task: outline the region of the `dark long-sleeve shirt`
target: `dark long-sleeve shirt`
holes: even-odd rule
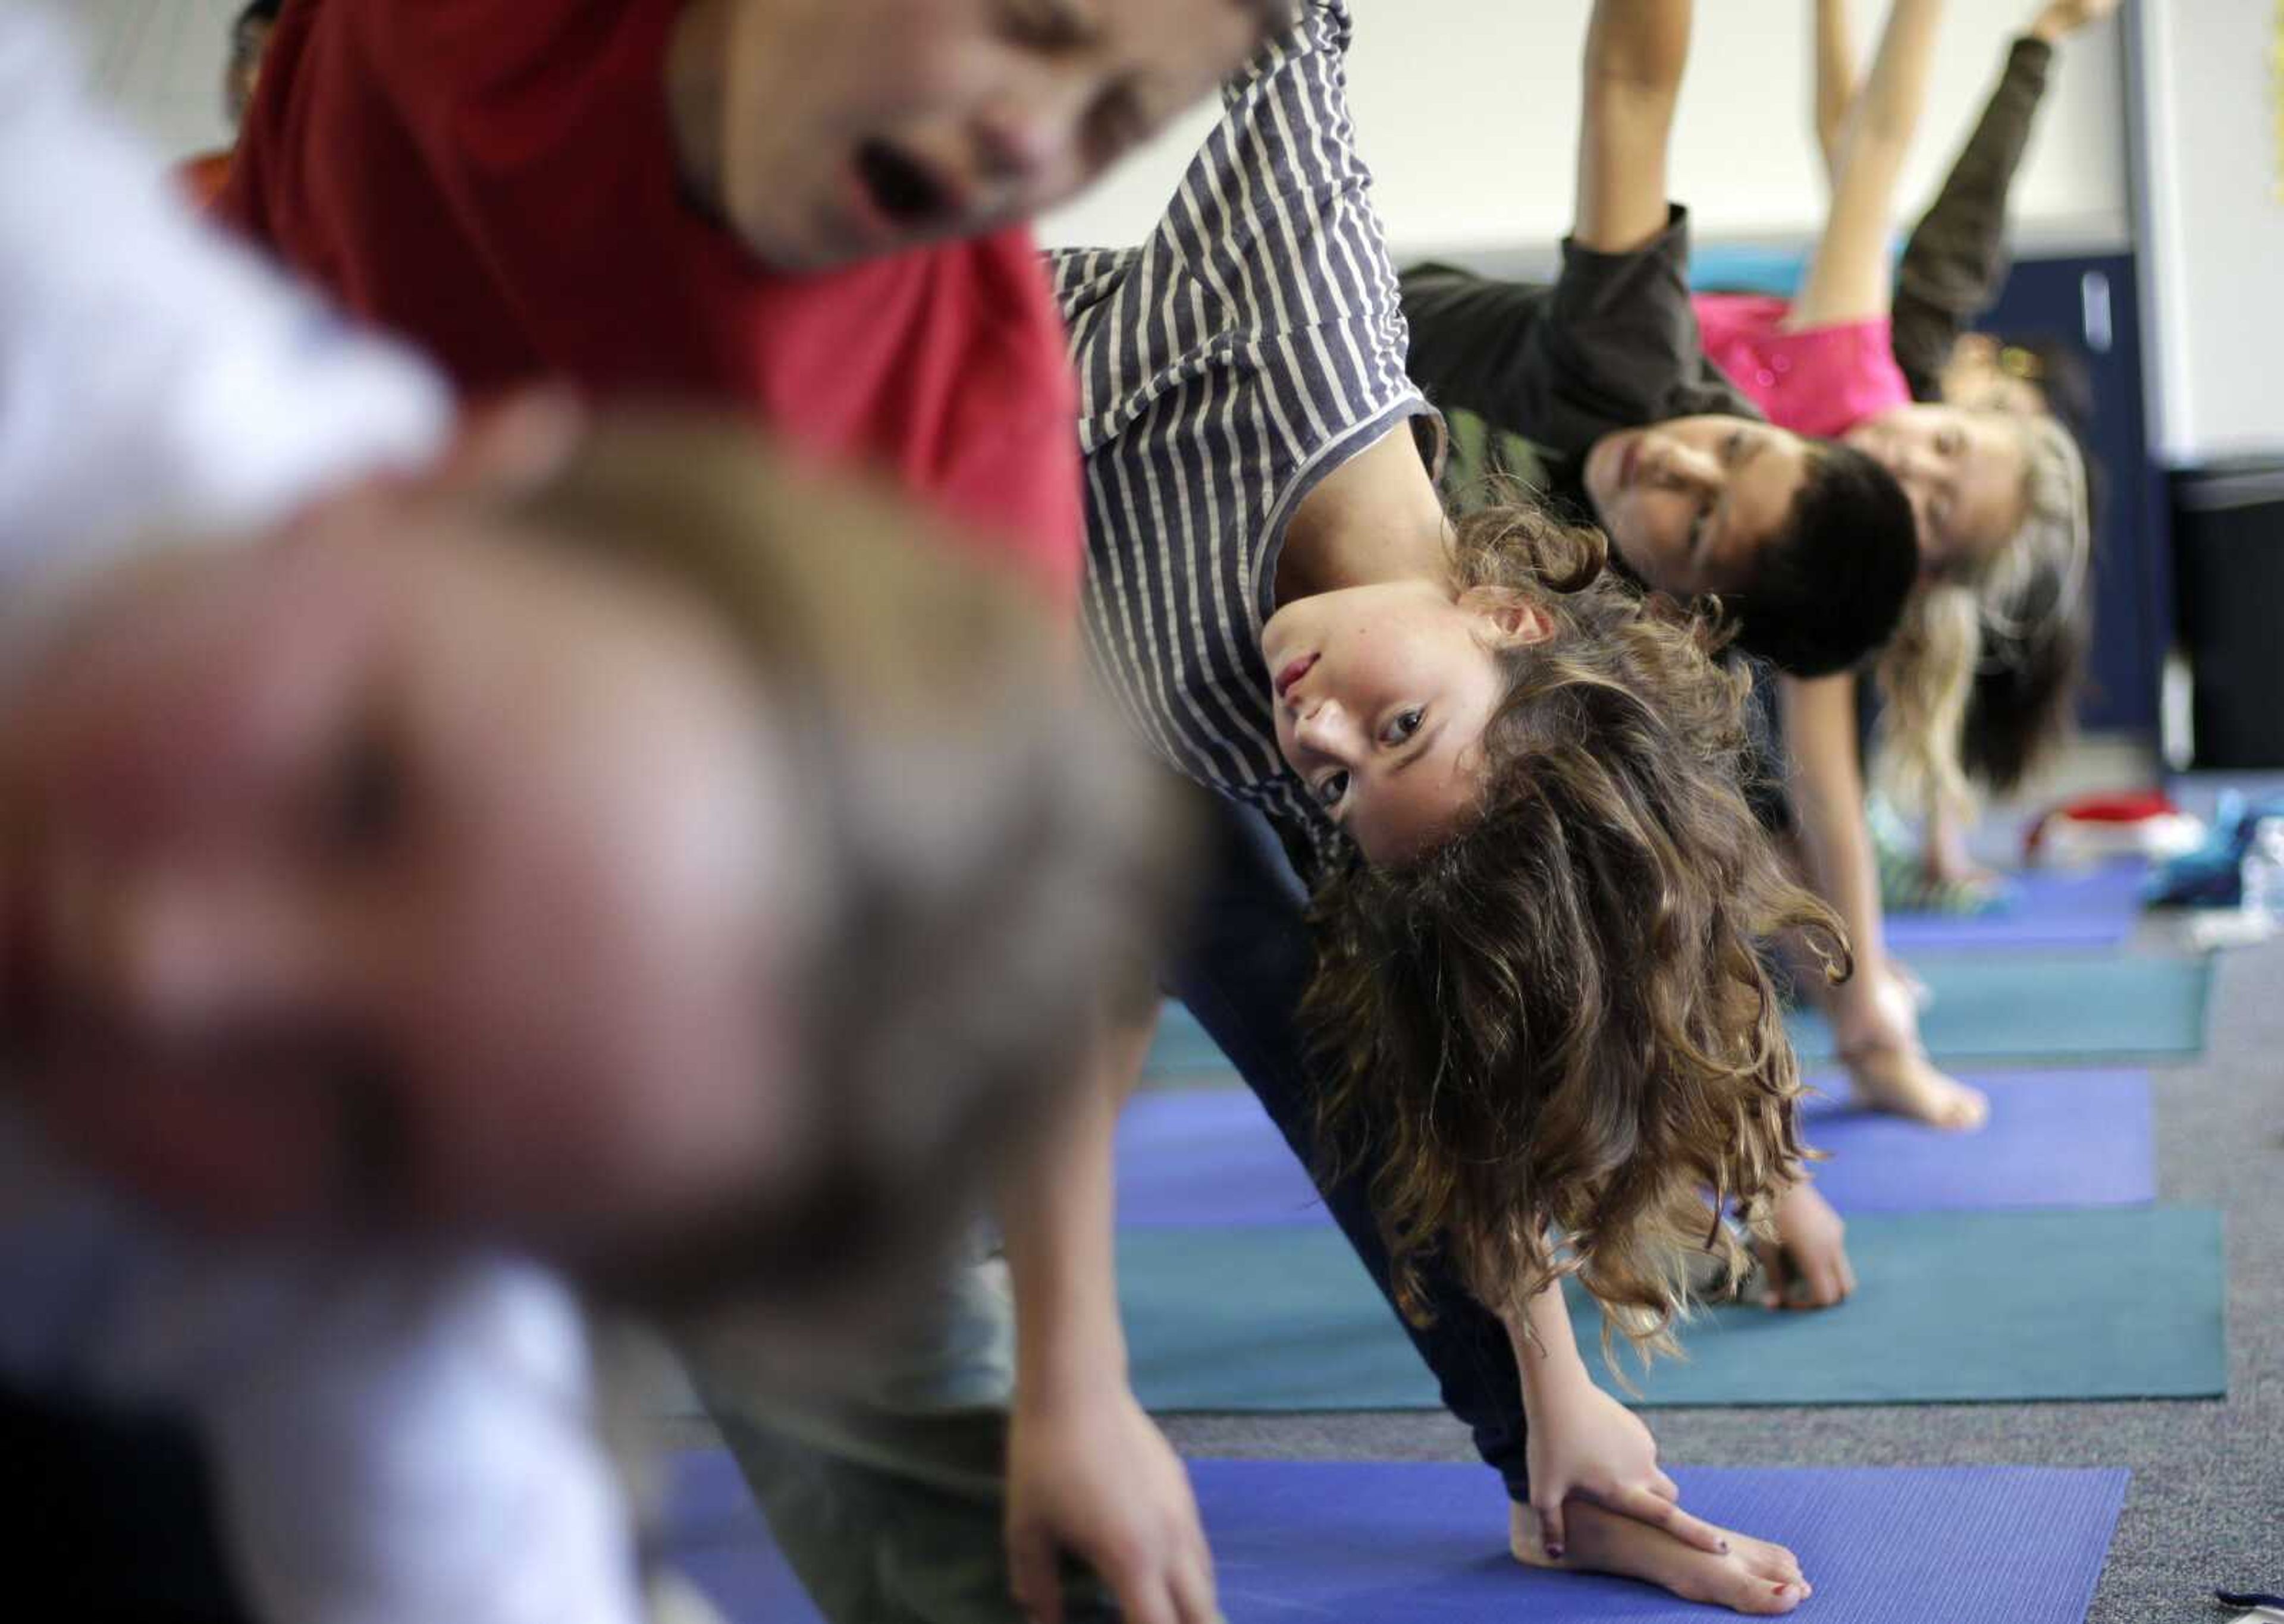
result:
[[[1900,264],[1893,305],[1893,347],[1915,399],[1929,402],[1939,397],[1939,375],[1960,334],[1995,301],[2008,268],[2006,238],[2008,198],[2048,79],[2053,48],[2027,36],[2014,42],[2000,80],[1936,198],[1912,231]]]

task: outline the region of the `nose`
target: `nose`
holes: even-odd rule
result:
[[[1720,465],[1714,457],[1688,445],[1662,441],[1645,449],[1649,459],[1649,479],[1659,487],[1693,495],[1716,491],[1720,482]]]
[[[1322,697],[1302,702],[1295,711],[1294,729],[1296,743],[1305,750],[1327,757],[1341,758],[1354,732],[1354,724],[1335,699]]]
[[[973,137],[979,176],[989,181],[1018,185],[1035,184],[1058,169],[1072,140],[1077,113],[1075,98],[1044,85],[1001,97],[982,109],[973,121]]]

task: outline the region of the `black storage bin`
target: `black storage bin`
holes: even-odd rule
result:
[[[2176,472],[2171,477],[2172,528],[2179,639],[2193,676],[2194,764],[2200,769],[2284,769],[2284,454],[2232,459]]]

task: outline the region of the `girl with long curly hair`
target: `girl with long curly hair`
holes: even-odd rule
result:
[[[1796,929],[1845,964],[1828,912],[1788,880],[1746,802],[1742,680],[1722,666],[1713,620],[1653,601],[1606,571],[1603,539],[1507,495],[1455,521],[1439,486],[1443,426],[1404,373],[1404,324],[1343,98],[1344,8],[1325,0],[1224,90],[1224,113],[1150,238],[1130,251],[1066,251],[1053,266],[1078,363],[1090,526],[1089,654],[1139,736],[1172,767],[1275,823],[1313,885],[1315,963],[1281,982],[1258,962],[1308,960],[1271,922],[1232,930],[1193,1005],[1317,1170],[1331,1206],[1509,1487],[1513,1549],[1526,1562],[1623,1573],[1750,1612],[1789,1611],[1807,1587],[1790,1553],[1709,1526],[1678,1509],[1646,1429],[1587,1380],[1558,1286],[1574,1274],[1609,1308],[1608,1323],[1647,1347],[1663,1343],[1686,1305],[1693,1261],[1737,1259],[1707,1191],[1759,1222],[1797,1176],[1797,1074],[1760,944]],[[1597,39],[1623,43],[1633,8],[1610,8]]]

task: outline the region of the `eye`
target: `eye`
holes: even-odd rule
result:
[[[1959,431],[1954,428],[1948,428],[1937,433],[1936,448],[1939,455],[1948,457],[1958,456],[1963,449],[1963,436]]]
[[[1725,461],[1732,463],[1737,460],[1745,444],[1745,433],[1742,429],[1731,431],[1724,442],[1723,456]]]
[[[1381,743],[1388,746],[1399,745],[1416,735],[1424,721],[1424,707],[1414,707],[1399,713],[1381,730]]]
[[[1328,774],[1316,782],[1312,787],[1314,799],[1320,807],[1328,809],[1337,806],[1345,796],[1349,780],[1349,773],[1343,769]]]
[[[326,849],[344,856],[370,857],[387,851],[401,839],[408,816],[407,776],[396,742],[384,729],[360,725],[333,765],[324,785],[317,812],[317,835]]]
[[[1050,54],[1073,51],[1092,41],[1096,26],[1086,7],[1074,0],[1003,0],[998,8],[998,32],[1003,39],[1022,49]]]
[[[1701,509],[1692,522],[1687,539],[1688,550],[1693,555],[1702,549],[1709,519],[1709,509]]]

